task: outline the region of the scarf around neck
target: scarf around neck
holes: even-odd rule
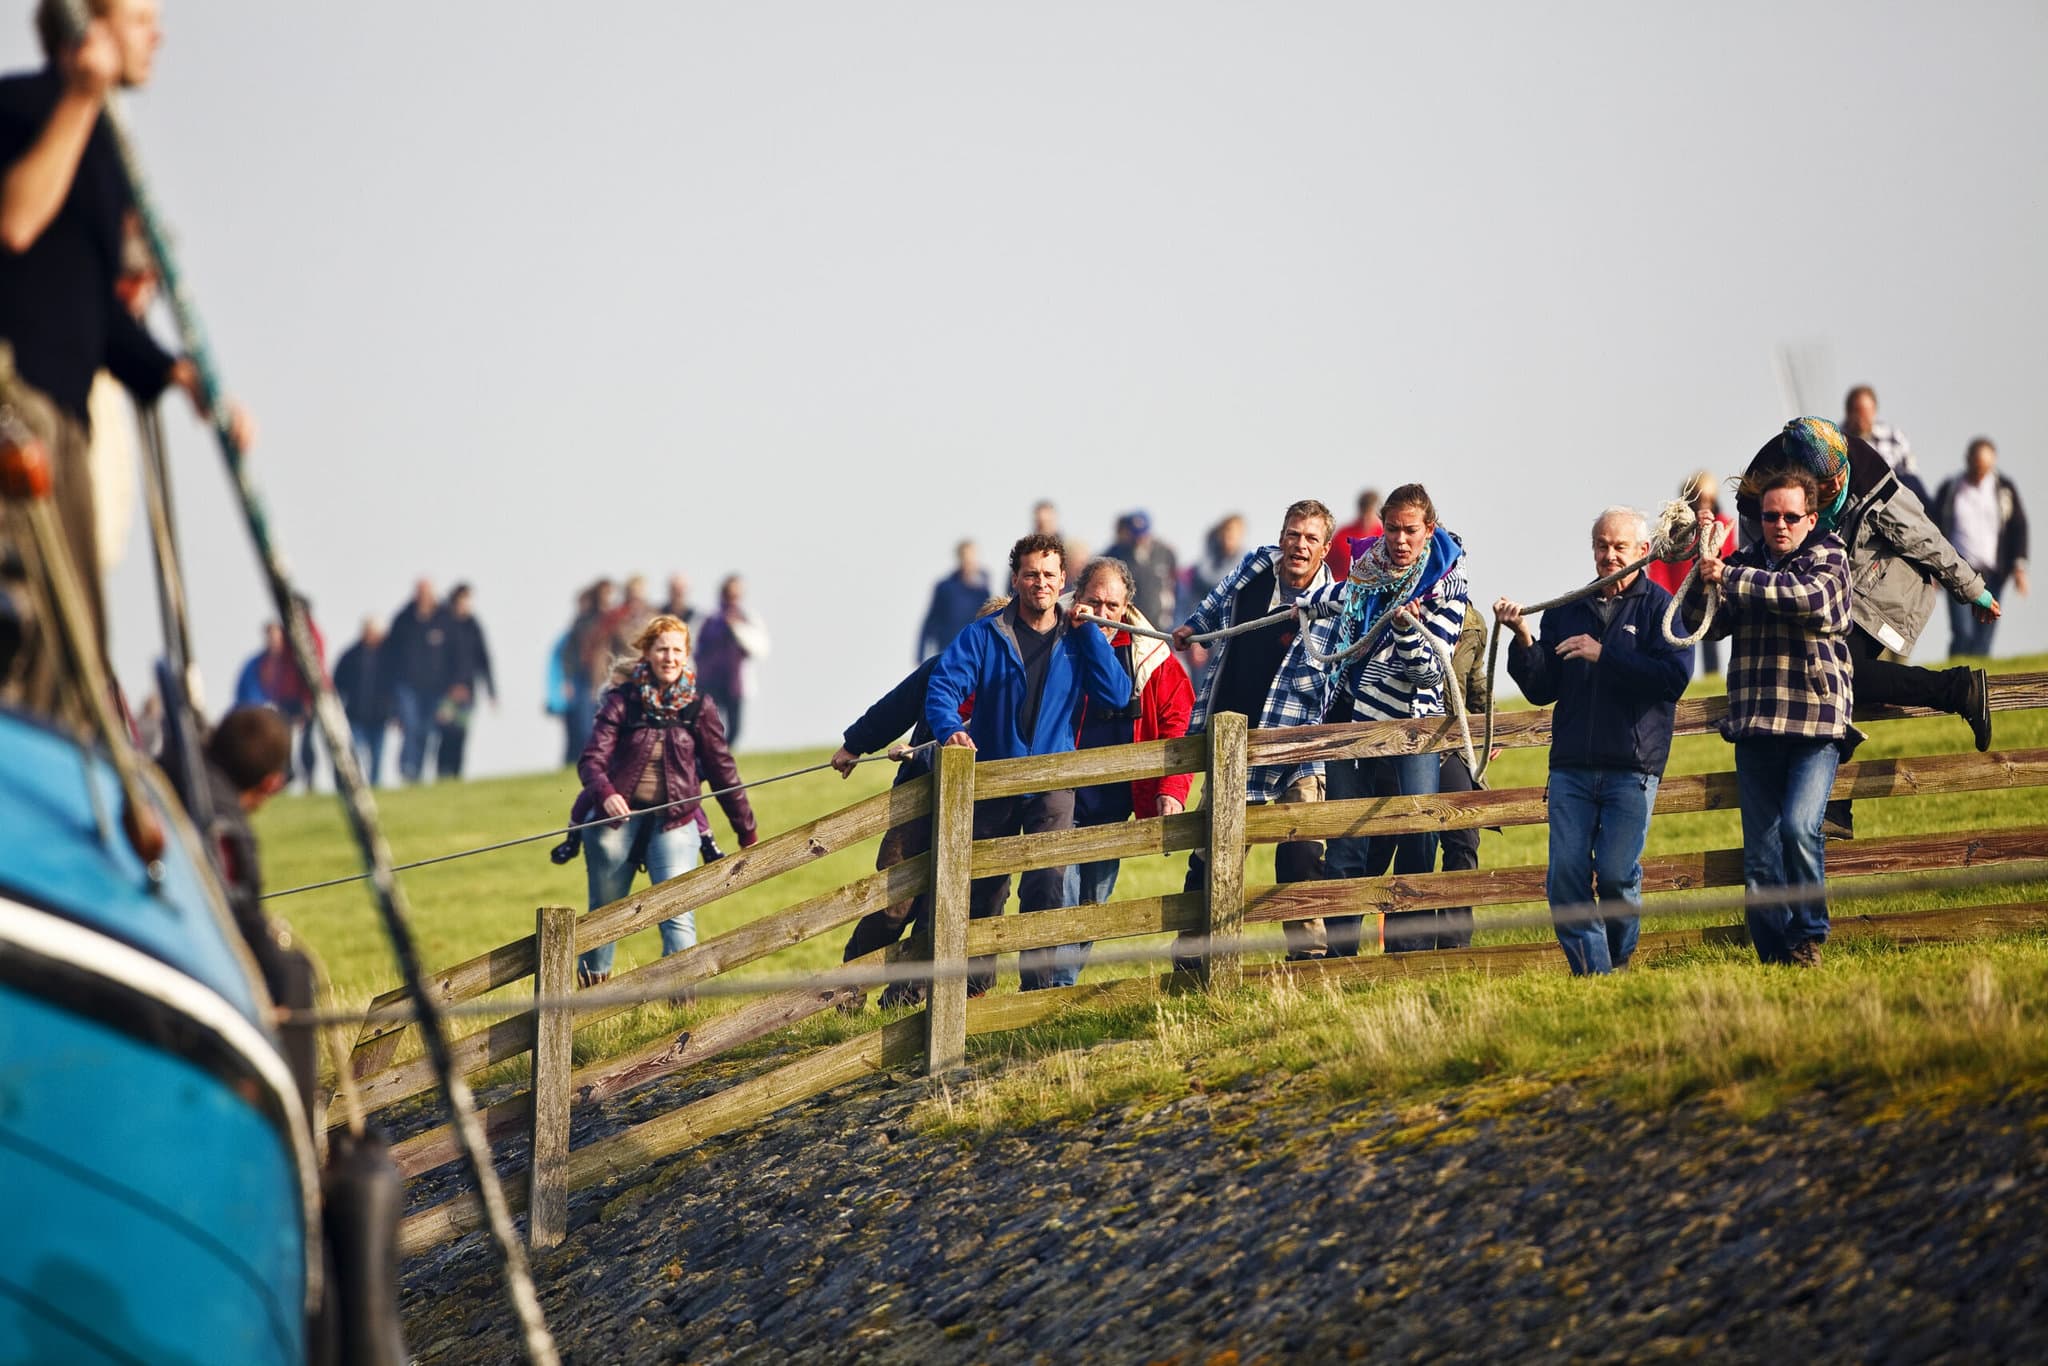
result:
[[[684,709],[697,698],[695,666],[686,660],[676,681],[664,687],[658,683],[649,664],[644,659],[634,663],[627,682],[637,689],[643,712],[650,719],[663,724],[673,723]]]

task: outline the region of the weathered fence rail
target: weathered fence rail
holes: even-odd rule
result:
[[[539,995],[557,993],[577,954],[861,844],[894,825],[931,818],[931,851],[757,919],[612,980],[676,993],[847,925],[871,910],[930,892],[931,936],[875,953],[861,963],[930,959],[936,971],[925,1010],[745,1079],[581,1149],[568,1147],[568,1114],[759,1040],[850,999],[849,989],[780,991],[623,1054],[572,1067],[567,1018],[556,1013],[538,1028],[533,1006],[507,999],[506,1016],[454,1042],[458,1065],[472,1072],[527,1053],[534,1059],[529,1089],[489,1108],[482,1117],[493,1139],[529,1135],[530,1238],[543,1245],[561,1236],[567,1195],[877,1069],[919,1065],[938,1073],[964,1062],[968,1036],[1023,1027],[1076,1003],[1139,1000],[1183,979],[1152,973],[1058,990],[968,999],[969,960],[1077,942],[1191,931],[1206,937],[1200,977],[1213,986],[1284,972],[1371,978],[1475,968],[1493,971],[1563,968],[1554,944],[1528,943],[1298,965],[1245,963],[1238,944],[1245,926],[1318,916],[1541,902],[1542,864],[1246,888],[1245,859],[1251,846],[1288,840],[1543,823],[1548,815],[1542,787],[1449,795],[1247,807],[1245,779],[1249,766],[1447,749],[1457,744],[1456,727],[1437,720],[1247,732],[1242,718],[1225,713],[1203,735],[1038,759],[977,762],[966,749],[940,749],[934,772],[580,918],[552,907],[539,913],[536,932],[436,975],[431,986],[445,1002],[472,999],[536,975]],[[968,918],[970,880],[1073,862],[1207,849],[1201,886],[1181,893],[977,921]],[[980,841],[971,838],[976,799],[1189,772],[1202,773],[1208,789],[1200,809],[1108,827]],[[1859,799],[2048,787],[2048,749],[1871,759],[1841,767],[1835,794]],[[2048,825],[2029,825],[1863,840],[1830,847],[1829,877],[1850,878],[2048,859]],[[377,1110],[426,1091],[432,1080],[423,1060],[393,1061],[409,1025],[390,1021],[363,1030],[351,1062],[366,1109]],[[1885,927],[1903,936],[1940,939],[2043,923],[2048,910],[2030,903],[1837,919],[1842,934]],[[1713,849],[1646,858],[1646,895],[1742,885],[1740,849]],[[1659,814],[1735,808],[1733,773],[1670,776],[1655,805]],[[465,1196],[408,1218],[402,1243],[412,1253],[476,1227],[474,1205]],[[452,1161],[456,1149],[444,1128],[399,1143],[395,1155],[408,1177]],[[2000,711],[2048,706],[2048,673],[1995,678],[1992,703]],[[1741,937],[1740,925],[1646,933],[1641,952],[1652,955]],[[1496,735],[1506,748],[1548,743],[1547,711],[1504,713]],[[1680,703],[1679,733],[1706,733],[1726,712],[1721,698]],[[631,1008],[615,1004],[577,1012],[578,1029]],[[1929,713],[1858,713],[1861,722]]]

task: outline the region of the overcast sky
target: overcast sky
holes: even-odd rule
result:
[[[1783,346],[1808,358],[1807,408],[1837,416],[1843,388],[1869,381],[1934,482],[1985,432],[2024,493],[2048,508],[2048,259],[2041,250],[2048,185],[2048,6],[2025,4],[1204,5],[1200,4],[170,4],[157,81],[130,109],[228,383],[261,420],[260,471],[281,537],[338,653],[365,612],[389,617],[417,575],[474,581],[505,700],[476,723],[475,770],[531,770],[554,761],[560,730],[540,717],[543,661],[579,585],[600,574],[688,572],[706,602],[719,575],[742,570],[776,643],[747,723],[747,748],[825,743],[907,668],[928,591],[964,534],[998,557],[1044,495],[1091,546],[1137,506],[1187,555],[1219,514],[1241,509],[1268,541],[1286,502],[1316,495],[1344,512],[1360,487],[1423,479],[1469,550],[1475,598],[1551,596],[1591,577],[1585,527],[1604,503],[1658,504],[1694,466],[1732,473],[1790,413],[1773,365]],[[182,412],[171,430],[202,662],[219,703],[267,610],[215,453]],[[134,682],[157,646],[140,534],[116,578],[117,661]],[[2048,610],[2020,599],[1998,637],[2002,652],[2048,649]],[[27,4],[17,0],[0,58],[33,65]],[[1919,657],[1945,651],[1946,616],[1938,611]]]

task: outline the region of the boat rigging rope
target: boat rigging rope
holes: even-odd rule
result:
[[[201,407],[208,414],[298,670],[308,689],[352,829],[368,866],[376,903],[402,976],[418,1008],[421,1037],[448,1104],[464,1164],[478,1194],[528,1359],[543,1366],[555,1366],[559,1360],[464,1075],[454,1067],[438,1005],[426,988],[426,974],[410,928],[407,902],[396,880],[372,798],[357,761],[350,728],[321,663],[304,607],[271,530],[267,506],[251,476],[202,326],[128,130],[118,96],[110,91],[104,102],[103,121],[127,181],[133,203],[179,331],[183,349],[196,374]],[[82,0],[63,0],[60,11],[69,43],[83,42],[92,21]]]
[[[405,871],[475,856],[603,826],[617,825],[620,819],[605,815],[593,819],[490,844],[395,865],[393,871]],[[643,816],[749,789],[755,788],[832,768],[832,763],[826,761],[751,781],[708,791],[657,805],[634,809],[630,816]],[[352,874],[265,893],[262,898],[267,900],[361,881],[367,874]],[[902,762],[931,747],[934,741],[915,746],[892,746],[886,753],[855,759],[856,765],[884,761]]]

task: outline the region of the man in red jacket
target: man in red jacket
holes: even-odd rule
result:
[[[1077,749],[1185,736],[1195,700],[1190,679],[1166,642],[1134,636],[1128,632],[1099,626],[1110,639],[1111,648],[1132,680],[1132,697],[1124,707],[1110,711],[1089,698],[1082,703]],[[1171,815],[1184,810],[1193,778],[1186,774],[1078,789],[1075,794],[1074,827],[1120,823],[1133,815],[1142,818]],[[1132,602],[1134,585],[1128,566],[1118,560],[1101,557],[1086,566],[1075,592],[1074,607],[1103,619],[1147,627],[1151,625]],[[1019,974],[1027,985],[1074,986],[1092,944],[1081,943],[1023,954]],[[1119,871],[1119,861],[1112,859],[1069,866],[1064,901],[1068,906],[1104,904],[1110,900]]]

